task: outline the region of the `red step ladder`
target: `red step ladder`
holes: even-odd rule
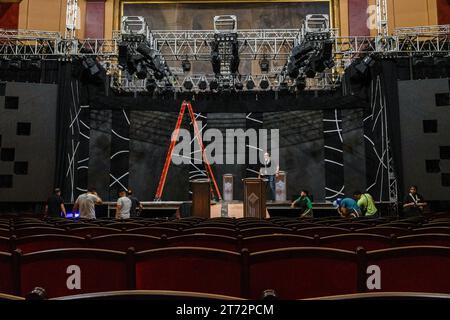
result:
[[[171,141],[161,176],[159,182],[157,190],[155,197],[155,201],[161,201],[162,195],[166,180],[167,175],[170,165],[172,159],[173,151],[179,136],[179,132],[186,109],[187,108],[190,117],[194,128],[194,135],[198,142],[201,149],[203,162],[205,164],[208,177],[210,181],[213,185],[213,188],[211,188],[211,192],[214,197],[214,191],[218,199],[222,201],[222,198],[213,173],[209,162],[205,154],[205,150],[203,142],[201,133],[199,131],[198,125],[195,117],[191,103],[187,101],[183,101],[180,110],[174,131],[171,138]]]

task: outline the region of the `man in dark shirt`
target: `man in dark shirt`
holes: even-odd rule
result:
[[[133,193],[131,189],[130,188],[127,192],[127,195],[130,200],[131,200],[132,206],[131,204],[130,215],[131,217],[138,216],[139,216],[143,208],[142,204],[140,202],[137,198],[138,197],[133,196]],[[135,209],[139,208],[138,209],[138,210]]]
[[[47,203],[45,207],[45,215],[47,216],[56,217],[60,217],[61,215],[61,211],[64,215],[65,218],[66,216],[66,212],[63,199],[61,196],[61,191],[59,188],[55,188],[53,194],[47,199]]]
[[[419,216],[423,213],[424,209],[424,207],[428,205],[427,204],[424,200],[423,196],[417,193],[418,188],[416,187],[418,186],[410,186],[409,191],[409,192],[406,196],[404,201],[403,208],[404,217],[414,217]]]

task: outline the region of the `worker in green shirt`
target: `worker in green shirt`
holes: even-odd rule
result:
[[[301,190],[300,195],[301,196],[291,203],[291,208],[298,207],[301,209],[301,218],[306,217],[313,217],[312,203],[309,197],[309,194],[307,190]]]
[[[360,191],[355,191],[354,193],[354,197],[357,202],[357,203],[361,210],[363,216],[374,217],[378,217],[379,215],[374,201],[372,197],[369,193],[363,193]]]

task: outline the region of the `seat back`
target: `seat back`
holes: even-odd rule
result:
[[[102,235],[113,234],[121,233],[120,229],[111,228],[98,226],[99,227],[84,227],[80,228],[72,229],[68,231],[68,234],[76,236],[85,237],[89,235],[93,237]]]
[[[347,234],[342,234],[323,237],[319,239],[320,246],[352,251],[354,251],[360,246],[367,250],[376,250],[380,249],[389,248],[391,244],[392,240],[388,237],[380,235],[364,233],[349,233]]]
[[[219,249],[235,252],[239,251],[238,239],[236,237],[232,237],[220,235],[204,234],[186,234],[168,238],[166,241],[167,246],[174,247],[186,246],[191,247],[201,247]]]
[[[395,246],[421,246],[425,245],[430,246],[439,246],[450,247],[450,234],[428,233],[423,234],[413,234],[400,237],[395,239]]]
[[[113,222],[103,225],[106,227],[118,229],[123,230],[127,230],[137,228],[144,227],[144,225],[143,223],[131,222]]]
[[[289,247],[300,247],[304,246],[307,247],[314,246],[315,242],[314,238],[300,235],[290,234],[267,234],[263,235],[260,235],[242,238],[242,248],[245,248],[249,250],[249,252],[254,252],[277,249]]]
[[[450,279],[449,275],[450,265],[450,247],[424,246],[411,246],[371,251],[367,252],[367,265],[377,265],[381,271],[381,289],[378,291],[393,292],[417,292],[440,293],[450,293]]]
[[[417,234],[420,233],[435,233],[446,234],[450,234],[450,227],[443,227],[439,226],[441,227],[426,227],[416,228],[412,230]]]
[[[143,227],[131,229],[127,230],[127,233],[148,235],[156,237],[160,237],[163,235],[170,236],[174,236],[179,234],[179,232],[177,229],[160,227],[156,227],[150,226],[152,227]]]
[[[197,233],[198,234],[202,234],[200,233],[206,234],[221,235],[233,237],[237,235],[237,230],[228,228],[216,227],[195,227],[191,228],[188,228],[183,230],[183,234],[193,234]]]
[[[8,237],[4,237],[0,236],[0,252],[10,252],[11,248],[11,243],[9,238]]]
[[[140,251],[154,249],[162,246],[161,238],[147,235],[127,233],[121,233],[119,234],[113,234],[97,236],[92,238],[88,240],[88,244],[90,247],[110,250],[121,251],[125,252],[128,248],[133,247],[135,248],[135,251]]]
[[[318,227],[304,228],[297,230],[296,234],[307,236],[313,237],[316,235],[322,237],[339,234],[347,233],[350,231],[346,229],[330,226],[322,226]]]
[[[30,227],[28,228],[18,229],[11,232],[14,234],[18,237],[22,237],[34,235],[45,234],[65,234],[66,232],[67,231],[61,228],[49,227]]]
[[[14,294],[14,274],[12,257],[11,253],[7,252],[0,252],[0,293],[10,294]]]
[[[378,226],[374,227],[360,229],[357,229],[356,232],[361,233],[366,233],[382,235],[387,236],[395,235],[396,236],[401,236],[406,235],[412,233],[412,231],[408,229],[395,227],[381,226]]]
[[[247,229],[243,229],[239,230],[239,233],[244,237],[249,237],[258,235],[271,234],[293,234],[296,232],[295,231],[289,228],[273,226],[268,226],[266,227],[256,227]]]
[[[337,249],[304,247],[302,248],[286,248],[254,253],[250,253],[249,260],[249,270],[250,278],[249,285],[250,299],[259,299],[263,291],[267,289],[275,289],[280,299],[291,299],[310,298],[331,295],[357,293],[358,289],[358,266],[356,253]]]
[[[187,291],[235,296],[241,296],[241,254],[239,253],[222,250],[207,248],[181,247],[170,247],[172,248],[155,249],[136,253],[136,289],[151,290],[164,290]]]
[[[73,248],[85,247],[85,239],[81,237],[63,234],[40,234],[36,235],[21,237],[17,238],[14,242],[15,249],[20,249],[23,253],[27,253],[48,250],[54,249]]]
[[[49,298],[77,294],[103,291],[124,290],[130,289],[132,282],[129,276],[133,274],[131,264],[127,263],[126,253],[115,251],[97,249],[77,248],[63,249],[41,251],[21,255],[18,250],[20,262],[20,287],[21,295],[25,295],[36,287],[43,287],[46,291]]]

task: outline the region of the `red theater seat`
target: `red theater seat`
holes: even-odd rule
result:
[[[14,275],[12,261],[12,256],[10,253],[4,252],[0,252],[0,293],[10,294],[14,294]]]
[[[439,246],[450,247],[450,234],[442,234],[429,233],[425,234],[415,234],[399,237],[395,239],[395,246],[419,246],[423,245],[434,246]]]
[[[201,233],[205,234],[222,235],[226,236],[235,237],[237,234],[237,230],[228,228],[218,227],[194,227],[192,228],[184,229],[182,234],[195,234],[193,233],[201,234]]]
[[[249,237],[258,235],[275,234],[293,234],[296,232],[295,231],[289,228],[280,227],[274,226],[269,226],[265,227],[257,227],[239,230],[239,233],[244,237]]]
[[[34,235],[45,234],[65,234],[66,232],[67,231],[61,228],[47,227],[29,227],[31,228],[26,228],[14,230],[11,232],[18,237],[22,237]]]
[[[88,246],[95,248],[99,248],[111,250],[122,251],[126,251],[130,247],[134,247],[135,251],[139,251],[152,249],[157,248],[162,246],[161,238],[140,234],[122,233],[120,234],[115,234],[105,235],[94,237],[88,241]]]
[[[118,229],[122,230],[126,230],[143,227],[146,226],[142,223],[130,222],[113,222],[104,225],[105,227]]]
[[[179,233],[178,229],[160,227],[156,227],[150,226],[152,227],[143,227],[127,230],[127,233],[138,234],[148,235],[156,237],[161,237],[162,235],[171,236],[178,235]]]
[[[185,235],[175,236],[167,239],[167,246],[175,247],[177,246],[200,247],[212,248],[226,250],[235,252],[239,250],[238,240],[236,237],[232,237],[220,235],[202,234],[187,234]]]
[[[308,236],[312,237],[316,235],[322,237],[339,234],[347,233],[350,231],[346,229],[330,226],[319,226],[321,227],[302,228],[304,229],[297,230],[297,232],[296,233],[301,235]]]
[[[26,223],[16,224],[15,222],[14,227],[17,231],[18,230],[26,228],[39,227],[55,227],[55,225],[50,223],[42,222],[37,222],[39,223],[34,222],[32,223]]]
[[[302,222],[296,221],[298,222],[292,222],[283,224],[283,227],[300,229],[316,227],[320,227],[321,225],[319,224],[307,222]]]
[[[247,248],[251,252],[255,252],[276,249],[290,247],[300,247],[304,246],[308,247],[316,245],[314,238],[305,236],[290,234],[271,234],[269,235],[261,235],[243,238],[242,243],[242,248]]]
[[[96,226],[98,227],[85,227],[73,229],[67,232],[71,235],[73,235],[83,237],[89,235],[93,237],[101,235],[103,235],[121,233],[121,230],[119,229],[104,227]]]
[[[76,248],[72,249],[65,249],[49,250],[20,255],[20,286],[21,294],[25,295],[36,287],[41,287],[45,288],[49,298],[69,295],[103,291],[124,290],[129,289],[132,283],[128,276],[132,274],[131,264],[127,264],[126,253],[99,249]]]
[[[0,252],[9,252],[11,249],[11,243],[9,238],[7,237],[1,237],[0,235]]]
[[[375,250],[380,249],[389,248],[391,244],[391,238],[384,236],[375,234],[359,233],[349,233],[347,234],[343,234],[324,237],[320,238],[319,242],[322,247],[328,247],[345,250],[354,251],[360,246],[367,250]]]
[[[449,274],[450,266],[450,248],[446,247],[428,246],[412,246],[371,251],[367,252],[367,266],[376,265],[380,268],[381,276],[381,291],[389,292],[417,292],[440,293],[450,293],[450,278]]]
[[[32,252],[48,250],[52,249],[75,248],[85,247],[85,239],[81,237],[63,234],[42,234],[38,235],[27,236],[18,238],[14,241],[14,249],[18,248],[24,253],[28,253]]]
[[[356,253],[337,249],[304,247],[305,248],[293,248],[279,249],[250,254],[249,258],[250,290],[250,299],[259,299],[263,291],[267,289],[275,289],[280,299],[295,299],[354,293],[358,292],[358,266]]]
[[[450,234],[450,227],[429,227],[423,226],[425,227],[413,229],[414,233],[435,233],[446,234]]]
[[[392,235],[399,236],[407,235],[412,233],[412,231],[408,229],[395,227],[381,226],[377,226],[375,227],[365,228],[361,229],[357,229],[356,232],[361,233],[367,233],[388,236],[388,237]]]
[[[334,227],[343,228],[349,230],[353,230],[365,228],[369,227],[370,225],[364,223],[356,222],[340,222],[342,223],[338,223],[331,225]]]
[[[157,249],[136,253],[136,289],[151,290],[165,290],[188,291],[203,293],[221,294],[235,296],[241,296],[241,254],[223,250],[204,248],[182,247],[174,247],[170,248]]]
[[[224,222],[201,222],[201,223],[194,225],[191,227],[195,227],[212,228],[216,228],[214,227],[222,228],[226,228],[235,230],[236,229],[236,225],[234,223]]]

